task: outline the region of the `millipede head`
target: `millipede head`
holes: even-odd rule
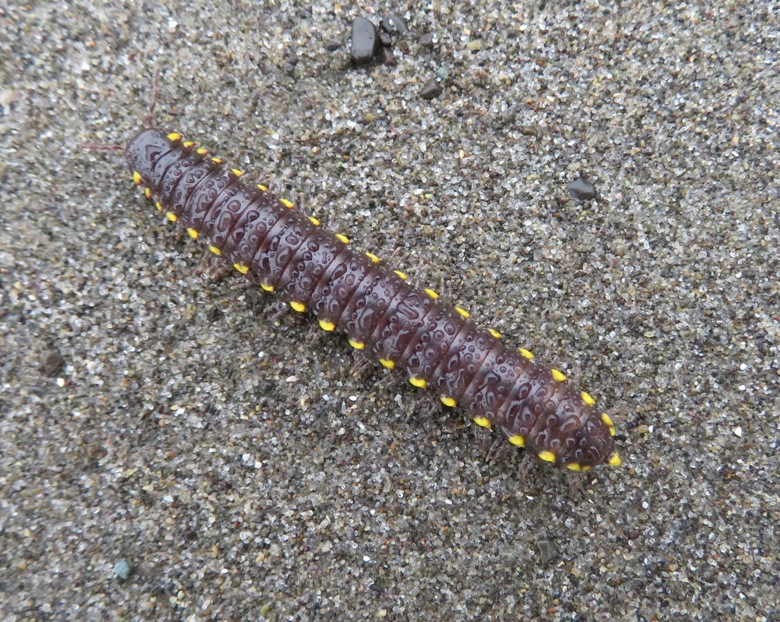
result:
[[[159,180],[155,178],[155,165],[161,156],[171,151],[173,147],[173,142],[168,136],[170,132],[157,128],[146,128],[137,133],[127,144],[125,148],[125,156],[127,164],[133,176],[137,173],[146,185],[155,185]]]
[[[564,447],[558,458],[561,465],[574,471],[587,470],[596,465],[605,464],[616,466],[620,466],[620,459],[615,449],[613,434],[615,429],[610,425],[611,421],[598,416],[597,411],[591,411],[588,415],[575,434],[576,447]]]

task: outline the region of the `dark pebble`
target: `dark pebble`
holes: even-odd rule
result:
[[[420,46],[428,48],[433,48],[434,44],[434,35],[431,33],[425,33],[419,38],[418,42]]]
[[[337,41],[333,40],[332,40],[325,42],[325,47],[326,51],[331,52],[335,51],[341,48],[341,43]]]
[[[443,89],[440,83],[435,79],[431,79],[425,84],[420,93],[420,96],[424,99],[430,100],[440,95]]]
[[[356,17],[352,24],[352,33],[351,58],[354,63],[360,65],[369,63],[374,59],[379,47],[379,39],[377,31],[373,23],[363,17]]]
[[[529,136],[538,137],[539,135],[539,131],[537,127],[524,125],[520,127],[520,133],[525,136]]]
[[[402,36],[408,32],[408,29],[404,20],[400,16],[393,14],[386,16],[382,21],[380,25],[383,31],[392,35]]]
[[[513,106],[503,111],[500,115],[500,123],[503,125],[510,125],[514,124],[517,118],[518,114],[518,110],[517,106]]]
[[[539,566],[545,567],[558,556],[558,550],[554,543],[551,540],[544,539],[537,541],[537,546],[539,554],[538,558]]]
[[[66,362],[63,356],[57,351],[50,351],[45,354],[43,362],[43,369],[45,374],[50,377],[58,375],[65,365]]]
[[[567,190],[574,199],[581,201],[589,200],[595,198],[596,194],[596,188],[581,177],[567,185]]]

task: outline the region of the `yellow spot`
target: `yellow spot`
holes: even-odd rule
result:
[[[583,470],[581,466],[577,463],[571,463],[566,465],[567,468],[573,471],[578,472]]]
[[[470,317],[470,314],[465,310],[461,308],[456,306],[455,309],[461,316],[467,319]]]
[[[186,141],[181,144],[186,148],[189,148],[195,145],[196,143],[193,141]]]
[[[220,158],[216,157],[212,157],[211,160],[216,164],[220,164],[224,161]]]
[[[614,437],[615,435],[616,437],[616,431],[615,427],[610,426],[609,429],[610,435]]]
[[[140,185],[142,180],[141,174],[137,171],[132,172],[132,177],[133,181],[136,185]]]
[[[566,376],[563,373],[556,369],[551,369],[551,374],[553,379],[557,382],[563,382],[566,380]]]
[[[501,337],[501,333],[493,329],[488,329],[488,332],[497,339],[500,339]]]
[[[341,234],[335,234],[335,237],[345,244],[349,244],[350,240],[345,236]]]
[[[385,359],[380,359],[380,363],[386,368],[390,369],[394,369],[395,365],[395,362],[391,360]]]
[[[588,471],[591,470],[592,467],[590,466],[581,466],[581,469],[584,473],[584,471]]]
[[[197,239],[199,234],[198,231],[193,228],[187,228],[186,230],[189,236],[193,239]]]
[[[305,305],[302,303],[294,301],[291,301],[290,304],[291,308],[296,311],[301,313],[305,311],[306,309]]]
[[[525,440],[523,436],[519,435],[513,435],[508,438],[510,443],[518,447],[525,448]]]
[[[221,250],[218,248],[212,245],[209,245],[209,251],[218,256],[222,255],[221,254]]]
[[[162,212],[163,208],[162,204],[159,201],[155,203],[155,206],[159,212]]]
[[[326,320],[321,319],[320,321],[319,319],[319,324],[322,329],[326,331],[332,331],[335,329],[335,325],[333,322]]]
[[[261,184],[257,184],[257,188],[264,192],[265,192],[269,189],[267,187]]]
[[[349,340],[349,344],[354,348],[359,350],[363,350],[365,346],[366,345],[362,342],[353,340]]]
[[[491,425],[490,421],[486,418],[484,417],[477,417],[472,421],[478,425],[485,428],[490,429]]]
[[[244,175],[244,173],[243,172],[239,170],[234,168],[235,169],[231,169],[232,173],[238,177],[240,177]]]
[[[529,360],[533,360],[534,356],[531,352],[525,349],[521,348],[517,349],[523,357]]]
[[[168,220],[172,222],[176,222],[177,221],[177,217],[175,213],[171,212],[166,212],[165,216]]]
[[[451,407],[453,408],[457,406],[457,401],[453,398],[446,396],[441,396],[440,399],[442,403],[446,406]]]
[[[582,400],[585,404],[589,406],[593,406],[595,403],[595,401],[592,396],[588,393],[583,391],[580,395]]]
[[[146,187],[144,190],[144,193],[147,198],[151,198],[152,194],[152,192],[150,188]]]
[[[261,288],[265,291],[269,292],[273,292],[275,288],[274,287],[273,285],[269,285],[264,283],[261,283]]]
[[[612,454],[612,455],[609,459],[608,464],[615,467],[619,466],[623,463],[622,462],[617,452],[616,452]]]
[[[614,424],[610,417],[605,413],[601,413],[601,419],[604,423],[605,425],[609,426],[613,426]]]
[[[427,385],[426,379],[413,377],[409,379],[409,381],[413,386],[420,388],[425,388]]]
[[[280,198],[280,202],[285,206],[288,208],[292,209],[294,206],[292,202],[287,199],[283,198]]]
[[[321,222],[316,218],[312,216],[309,216],[309,219],[311,223],[315,226],[320,226]]]
[[[408,276],[404,273],[398,270],[395,270],[394,272],[399,278],[403,280],[407,280],[408,278]]]
[[[365,252],[365,255],[374,263],[380,263],[380,258],[375,255],[374,254],[369,252]]]
[[[208,149],[204,148],[200,147],[202,148],[199,148],[195,151],[200,155],[204,155],[208,154]]]
[[[171,141],[175,141],[179,140],[183,137],[180,133],[172,132],[167,135],[167,138]]]
[[[246,274],[249,270],[249,266],[244,265],[239,263],[234,263],[233,265],[236,270],[243,274]]]
[[[439,294],[434,290],[427,288],[423,290],[425,291],[425,293],[429,295],[431,298],[435,300],[439,298]]]
[[[554,453],[546,450],[539,453],[538,456],[541,460],[548,462],[554,462],[556,461],[556,457]]]

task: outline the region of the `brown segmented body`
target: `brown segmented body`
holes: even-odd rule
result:
[[[376,357],[385,367],[404,371],[413,385],[435,390],[445,405],[462,407],[480,427],[494,427],[514,445],[532,449],[542,460],[580,472],[602,463],[621,464],[614,446],[615,429],[609,417],[596,411],[592,397],[570,386],[560,372],[538,366],[529,352],[508,347],[497,332],[476,327],[464,310],[445,305],[432,290],[411,287],[403,273],[386,269],[373,254],[353,251],[344,236],[329,232],[265,188],[245,183],[241,172],[229,168],[179,135],[152,127],[139,132],[126,146],[126,158],[135,182],[147,189],[146,193],[169,220],[181,223],[192,237],[206,236],[210,248],[268,291],[277,291],[297,311],[311,310],[324,330],[343,329],[351,345]]]

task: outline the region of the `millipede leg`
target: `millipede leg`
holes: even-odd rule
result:
[[[581,472],[577,472],[568,471],[566,474],[567,483],[571,491],[577,493],[581,496],[585,496],[586,490],[584,484],[584,480]]]
[[[427,413],[427,419],[429,420],[431,419],[442,411],[443,407],[442,403],[438,400],[435,400],[431,405],[429,410]]]
[[[154,114],[157,102],[160,68],[157,66],[153,75],[151,92],[149,98],[149,108],[147,117],[145,121],[145,127],[149,128],[153,126],[154,122]]]
[[[324,333],[321,328],[317,325],[312,325],[307,333],[306,340],[307,344],[314,345],[321,341],[322,337]]]
[[[486,454],[485,458],[487,462],[493,462],[497,460],[503,451],[507,444],[505,439],[502,435],[498,435],[489,448]]]
[[[271,316],[271,324],[278,325],[281,321],[288,313],[290,308],[288,304],[282,303],[278,304],[276,312]]]
[[[232,290],[239,291],[249,289],[254,287],[255,285],[250,279],[243,279],[237,280],[231,284],[230,289]]]
[[[490,431],[480,426],[474,426],[474,437],[480,451],[485,459],[487,459],[490,449],[489,443],[491,443],[492,435]]]
[[[200,261],[197,269],[196,269],[198,273],[204,273],[210,265],[210,261],[211,255],[208,251],[205,251]]]
[[[354,377],[362,381],[367,375],[368,370],[372,367],[372,362],[364,355],[356,351],[354,360],[349,373]]]
[[[451,298],[452,293],[449,284],[450,283],[443,278],[439,282],[439,291],[442,296],[446,298]]]
[[[532,453],[526,451],[523,456],[517,472],[517,477],[521,480],[526,478],[530,472],[534,465],[534,459],[531,454]]]
[[[291,191],[290,195],[290,199],[295,206],[300,210],[305,213],[306,211],[304,204],[304,194],[300,192]]]
[[[205,275],[207,279],[214,281],[218,281],[230,274],[231,270],[225,263],[220,261],[215,262],[211,261],[214,256],[211,252],[206,251],[203,256],[197,270],[197,272]]]
[[[264,188],[271,194],[280,194],[280,184],[274,176],[272,170],[264,170],[259,176],[259,184]]]
[[[392,373],[387,373],[381,377],[377,383],[377,386],[383,389],[388,389],[398,384],[400,377],[398,374]]]

